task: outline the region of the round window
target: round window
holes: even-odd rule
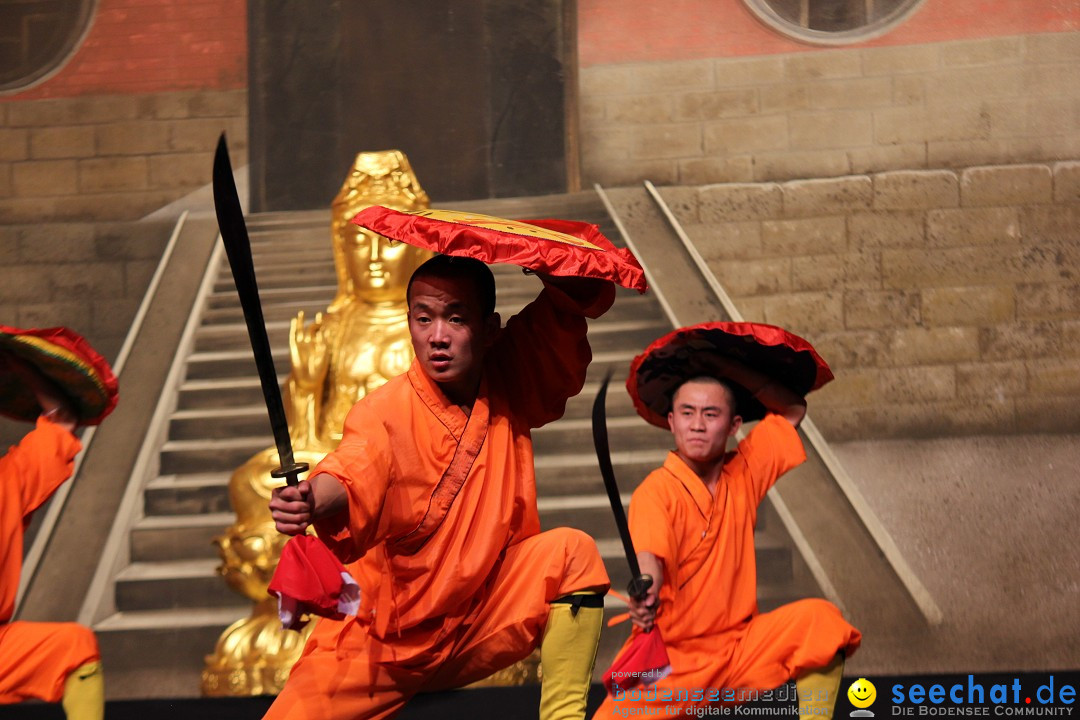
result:
[[[96,4],[95,0],[4,0],[0,5],[0,92],[7,93],[24,90],[42,81],[61,68],[74,53],[87,31]]]
[[[750,10],[768,25],[782,33],[797,40],[818,44],[836,45],[863,41],[882,35],[907,18],[925,0],[744,0]]]

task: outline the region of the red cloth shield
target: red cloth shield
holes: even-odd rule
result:
[[[80,425],[97,425],[115,408],[118,399],[118,383],[108,363],[81,335],[66,327],[39,328],[23,329],[0,325],[0,354],[7,353],[28,363],[57,386],[70,400]],[[17,420],[34,421],[41,411],[35,395],[14,373],[0,373],[0,413]]]
[[[613,685],[623,690],[633,689],[639,685],[646,686],[654,683],[667,676],[672,670],[664,642],[659,629],[655,626],[649,633],[637,633],[630,643],[617,657],[604,675],[602,681],[608,693],[613,694]]]
[[[716,361],[723,357],[735,359],[781,384],[802,397],[832,380],[833,375],[827,364],[807,341],[777,326],[746,322],[712,322],[678,329],[658,339],[632,361],[627,387],[637,412],[649,423],[669,430],[667,419],[674,391],[685,381],[698,376],[721,377]],[[763,418],[767,409],[746,389],[732,382],[739,414],[747,422]]]
[[[508,263],[556,276],[590,277],[608,280],[643,293],[648,289],[643,269],[630,250],[615,247],[594,224],[556,219],[536,219],[521,221],[463,212],[433,209],[406,212],[373,205],[357,214],[352,222],[386,237],[447,255],[469,257],[491,264]]]
[[[360,598],[359,586],[332,552],[316,536],[300,535],[290,539],[283,548],[278,565],[268,586],[268,592],[279,599],[279,614],[284,628],[298,630],[308,622],[303,616],[311,614],[336,619],[357,614]]]

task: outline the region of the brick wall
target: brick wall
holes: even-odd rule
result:
[[[146,94],[167,91],[215,89],[240,89],[246,87],[246,45],[247,41],[246,0],[98,0],[89,31],[70,59],[43,83],[3,99],[16,101],[85,95]]]
[[[1076,432],[1080,426],[1080,229],[1080,162],[1064,163],[977,167],[962,170],[900,171],[817,180],[662,188],[662,193],[747,320],[778,324],[809,339],[833,368],[838,379],[811,397],[812,414],[831,440],[972,433]]]
[[[798,52],[813,53],[821,49],[785,36],[759,21],[747,6],[747,0],[670,0],[660,3],[650,0],[578,0],[580,62],[583,66],[763,55]],[[1067,0],[923,0],[904,20],[873,40],[858,44],[862,47],[881,47],[1073,31],[1080,30],[1080,4]]]
[[[213,152],[220,132],[227,131],[234,167],[247,164],[247,90],[202,90],[141,95],[82,96],[0,104],[0,224],[99,219],[105,220],[136,219],[210,182]]]
[[[1080,156],[1080,75],[1074,70],[1080,58],[1080,32],[1071,31],[925,44],[807,51],[767,55],[591,65],[581,69],[581,125],[584,181],[612,185],[632,184],[647,178],[659,184],[697,184],[719,182],[750,182],[836,176],[899,169],[961,168],[973,165],[1074,159]]]
[[[221,130],[228,131],[234,165],[246,164],[247,111],[246,0],[99,0],[87,35],[70,59],[49,78],[29,89],[0,96],[0,224],[46,221],[135,219],[209,182],[213,150]]]

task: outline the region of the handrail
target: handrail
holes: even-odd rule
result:
[[[164,435],[176,400],[174,393],[165,392],[165,389],[178,387],[204,310],[207,296],[211,293],[219,269],[224,247],[217,237],[166,379],[127,483],[116,515],[117,519],[131,519],[140,503],[143,487],[152,466],[158,460],[159,444],[154,440]],[[78,616],[78,623],[90,626],[101,619],[98,615],[102,605],[102,599],[109,589],[113,571],[118,563],[126,560],[125,544],[128,540],[129,522],[113,522]]]
[[[19,610],[26,591],[37,572],[38,566],[52,536],[61,513],[98,427],[89,425],[83,432],[80,438],[82,450],[75,459],[72,475],[68,481],[61,484],[51,498],[39,529],[24,560],[15,602],[15,614]],[[186,210],[181,213],[174,227],[169,240],[148,285],[123,343],[112,366],[113,373],[119,378],[136,339],[141,329],[150,305],[190,212]]]

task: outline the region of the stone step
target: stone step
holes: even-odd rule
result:
[[[257,279],[274,274],[285,276],[291,273],[304,273],[314,270],[318,271],[333,270],[333,260],[332,253],[328,251],[320,251],[315,257],[311,252],[302,249],[298,252],[286,253],[270,256],[263,256],[265,261],[253,263]],[[218,269],[218,280],[232,280],[231,267],[228,262],[223,262]]]
[[[595,452],[590,450],[585,452],[555,456],[537,456],[535,462],[538,497],[569,496],[605,492]],[[628,499],[630,494],[650,472],[663,463],[667,451],[654,449],[639,451],[612,451],[612,466],[624,500]]]
[[[580,420],[555,423],[534,432],[534,445],[538,450],[535,462],[538,493],[564,494],[579,492],[584,488],[594,487],[600,482],[597,461],[591,442],[590,421]],[[257,453],[272,446],[272,437],[267,433],[258,435],[170,440],[163,445],[160,454],[160,472],[164,475],[180,475],[196,473],[218,473],[229,474]],[[662,463],[671,444],[667,432],[648,426],[637,418],[611,418],[609,422],[609,438],[613,465],[620,480],[637,484],[652,469]],[[255,415],[251,415],[253,425],[258,423]],[[611,432],[613,424],[620,432]]]
[[[278,271],[268,270],[255,273],[261,299],[264,290],[293,289],[318,285],[332,285],[336,287],[336,276],[332,266],[321,265],[300,270],[284,270]],[[235,285],[231,276],[227,270],[216,279],[212,287],[213,293],[224,293],[231,292],[235,294]]]
[[[187,359],[186,379],[204,379],[255,375],[256,371],[250,345],[230,349],[207,350],[194,353]],[[279,371],[283,373],[289,368],[288,325],[298,309],[303,309],[308,319],[326,305],[283,303],[275,307],[264,307],[264,321],[278,329],[285,328],[281,336],[282,342],[272,345],[272,355]],[[602,319],[590,321],[590,332],[602,333],[607,322],[623,323],[640,322],[641,318],[655,315],[653,301],[647,297],[621,299]],[[602,377],[610,363],[616,360],[623,362],[628,370],[630,360],[645,347],[633,348],[628,347],[604,352],[594,347],[594,359],[589,369],[590,375]],[[213,319],[204,321],[203,327],[208,329],[207,335],[213,334],[210,328],[228,327],[230,336],[235,334],[243,322],[242,310],[236,307],[211,310]],[[521,309],[504,307],[497,308],[505,319]],[[668,329],[661,325],[653,325],[651,331],[658,337]],[[616,357],[607,358],[612,352]]]
[[[264,435],[216,438],[202,438],[186,440],[170,440],[162,446],[160,468],[162,474],[198,473],[236,469],[253,455],[272,445],[272,438]],[[538,456],[547,458],[556,452],[555,458],[572,458],[574,463],[558,466],[572,473],[584,470],[595,470],[597,461],[592,450],[591,432],[587,420],[561,425],[557,423],[534,432],[534,447]],[[669,446],[665,432],[650,427],[633,418],[626,418],[626,436],[613,451],[613,456],[617,454],[619,448],[630,448],[639,453],[650,452],[653,457],[663,457]],[[538,458],[536,466],[539,473],[542,466]]]
[[[228,485],[232,470],[225,470],[220,472],[215,472],[169,475],[156,478],[144,488],[144,512],[146,516],[183,515],[229,514],[233,512],[228,493]]]
[[[602,352],[620,349],[631,349],[639,352],[654,340],[670,330],[667,321],[646,317],[626,320],[609,320],[601,319],[589,324],[589,340],[594,352]],[[250,348],[250,344],[245,325],[238,322],[202,326],[196,331],[194,353],[228,350],[238,350]],[[270,346],[286,348],[288,344],[289,320],[265,322]],[[278,371],[287,371],[286,367]]]
[[[329,286],[336,289],[337,277],[332,258],[328,256],[310,257],[303,253],[284,253],[255,264],[255,273],[261,296],[265,292],[309,286]],[[524,292],[528,288],[534,288],[534,293],[539,292],[541,284],[539,279],[523,272],[522,267],[512,264],[503,263],[489,265],[496,280],[497,296]],[[221,266],[214,282],[213,291],[214,295],[236,293],[230,266],[226,263]]]
[[[216,570],[220,563],[217,559],[198,559],[168,562],[132,563],[116,576],[116,608],[121,612],[160,610],[189,607],[193,598],[198,598],[198,605],[202,608],[232,607],[246,600],[230,588]]]
[[[190,512],[216,512],[228,510],[226,484],[231,473],[253,455],[273,445],[264,406],[255,405],[217,410],[180,411],[174,414],[172,438],[163,448],[161,471],[167,476],[150,482],[145,492],[147,514],[180,514]],[[537,451],[537,483],[539,492],[560,495],[601,488],[598,468],[591,441],[591,419],[563,419],[534,431],[534,446]],[[612,417],[608,419],[610,445],[616,455],[614,463],[617,476],[636,485],[650,469],[661,463],[670,447],[670,433],[647,425],[636,417]],[[622,458],[616,454],[625,449],[647,450],[650,456],[644,461]],[[576,464],[556,463],[546,456],[569,452],[577,460]]]
[[[317,297],[283,300],[275,298],[262,298],[263,319],[268,322],[273,321],[290,320],[302,309],[309,320],[317,313],[324,311],[334,297],[321,289]],[[619,298],[610,310],[603,316],[603,320],[631,320],[658,314],[659,309],[654,298],[644,295]],[[222,302],[204,312],[201,325],[206,326],[243,322],[243,313],[238,300],[230,303]],[[535,297],[530,287],[528,292],[517,294],[502,294],[496,307],[504,321],[521,310],[525,303]]]
[[[245,435],[270,437],[270,427],[250,351],[238,350],[201,354],[193,357],[188,366],[189,376],[183,387],[180,408],[170,417],[169,440],[185,440],[203,438],[224,438]],[[612,372],[612,383],[609,388],[608,413],[613,423],[618,417],[636,417],[628,404],[619,401],[613,396],[626,393],[624,387],[633,353],[628,351],[596,353],[586,376],[587,388],[592,388],[592,394],[586,397],[590,409],[600,381],[608,372]],[[554,424],[571,422],[570,427],[582,427],[579,422],[586,417],[562,418]],[[282,353],[275,353],[276,364],[280,367],[285,361]],[[620,427],[633,428],[633,423],[624,422]],[[247,366],[252,366],[249,373],[238,372]],[[650,428],[643,421],[637,420],[643,428]],[[252,404],[238,404],[247,399]]]
[[[617,367],[625,367],[625,371],[620,375],[614,375],[606,397],[606,410],[608,419],[625,416],[636,416],[630,396],[625,387],[625,380],[629,370],[629,359],[622,365],[612,362]],[[574,420],[591,418],[593,405],[600,386],[600,378],[593,375],[586,383],[580,393],[567,401],[566,407],[562,420]]]
[[[205,656],[212,653],[219,636],[233,622],[250,614],[252,605],[238,603],[228,607],[201,608],[196,606],[164,610],[116,613],[94,626],[107,676],[109,699],[151,697],[166,698],[195,697],[199,696],[200,680]]]
[[[309,321],[314,318],[317,313],[323,312],[334,297],[321,292],[318,297],[304,300],[299,302],[291,301],[272,301],[262,300],[262,308],[264,321],[290,321],[301,309]],[[201,322],[203,326],[245,322],[242,309],[238,302],[222,307],[208,309],[203,315]]]
[[[218,558],[218,551],[212,540],[236,520],[232,512],[193,515],[153,516],[143,517],[131,531],[131,562],[149,562],[156,563],[173,561]]]
[[[180,388],[177,405],[178,410],[218,408],[232,408],[257,405],[264,402],[260,383],[257,377],[244,377],[240,378],[215,378],[185,381]],[[278,381],[279,385],[285,381],[286,376],[279,374]]]
[[[160,472],[164,474],[197,473],[216,471],[224,469],[233,469],[245,463],[250,457],[268,446],[267,438],[260,436],[240,436],[221,438],[205,438],[190,440],[169,440],[162,446],[160,454]]]
[[[266,406],[260,402],[259,404],[217,408],[197,408],[177,411],[170,417],[169,440],[197,440],[203,438],[264,437],[266,446],[272,445],[273,439]]]
[[[185,514],[174,512],[146,516],[137,523],[131,534],[131,562],[153,563],[218,558],[218,551],[212,540],[236,520],[230,509],[206,514]],[[573,495],[544,494],[542,483],[538,480],[538,506],[542,528],[566,526],[579,528],[598,539],[618,537],[599,471],[593,469],[592,483],[580,485]],[[201,501],[214,508],[227,507],[227,477],[219,476],[216,483],[209,473],[199,476],[191,476],[187,487],[179,486],[173,480],[172,499],[181,498],[180,503],[186,506],[195,506]],[[161,495],[150,501],[171,511],[169,495]],[[629,484],[622,486],[622,501],[628,504],[632,490]],[[162,477],[156,484],[159,491],[169,482]]]
[[[219,560],[209,558],[149,563],[139,562],[129,565],[116,577],[116,607],[121,614],[190,607],[192,597],[198,598],[197,607],[204,610],[216,608],[234,608],[242,598],[229,587],[217,571]],[[759,535],[755,541],[758,584],[767,590],[781,588],[792,578],[792,554],[789,547]],[[630,572],[619,539],[607,536],[597,542],[614,589],[622,593],[630,579]],[[548,527],[576,527],[578,522],[558,524],[562,516],[548,514],[553,523]],[[589,509],[579,515],[595,519],[595,509]],[[608,507],[598,509],[609,512]]]
[[[293,302],[298,303],[311,302],[318,298],[333,298],[336,292],[336,282],[288,288],[260,288],[260,300],[264,303],[284,303]],[[208,309],[215,309],[239,307],[239,300],[234,287],[230,287],[224,291],[210,293],[206,297],[206,305]]]
[[[533,444],[535,456],[555,455],[569,453],[587,453],[593,451],[592,424],[591,419],[562,419],[533,432]],[[609,445],[613,448],[665,451],[671,446],[671,437],[669,433],[649,425],[635,415],[608,418]]]

